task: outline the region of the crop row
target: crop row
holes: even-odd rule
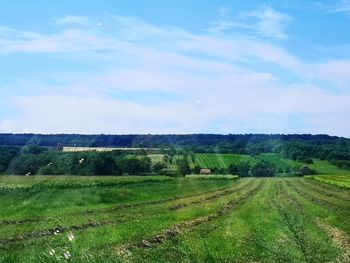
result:
[[[245,155],[235,154],[196,154],[195,161],[199,166],[206,168],[227,168],[231,164],[239,164],[243,162],[246,162],[253,165],[257,162],[253,157]]]
[[[58,189],[77,188],[93,187],[108,186],[120,186],[139,183],[143,183],[162,182],[174,180],[173,178],[169,177],[154,176],[144,177],[141,180],[140,177],[130,177],[126,180],[120,179],[117,177],[103,177],[91,180],[87,180],[83,177],[81,178],[73,177],[73,179],[68,176],[62,176],[62,180],[46,180],[30,181],[18,183],[17,180],[6,180],[0,181],[0,193],[22,192],[35,191],[33,192],[39,191],[45,188],[54,188]]]
[[[319,182],[328,184],[343,188],[350,189],[350,176],[307,176],[306,178],[313,180],[315,180]]]

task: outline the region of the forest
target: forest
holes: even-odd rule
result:
[[[174,176],[200,172],[200,168],[211,168],[213,173],[220,174],[237,174],[241,176],[273,176],[279,173],[298,174],[301,165],[294,170],[290,167],[278,167],[267,158],[257,158],[264,154],[275,154],[282,159],[295,161],[305,165],[312,164],[314,159],[324,160],[342,169],[350,169],[350,140],[346,138],[323,135],[266,135],[262,134],[232,135],[199,134],[187,135],[51,135],[29,134],[0,134],[0,173],[6,174],[29,175],[39,174],[46,175],[113,175],[134,174],[153,175],[157,174]],[[253,163],[242,160],[237,162],[233,160],[224,166],[216,165],[211,167],[200,161],[201,154],[215,154],[209,158],[227,158],[234,153],[240,156],[250,156],[256,159]],[[140,147],[143,149],[136,151],[84,152],[62,152],[62,146],[99,147]],[[159,147],[157,161],[150,158],[155,151],[148,149],[152,147]],[[310,168],[308,174],[314,173]]]

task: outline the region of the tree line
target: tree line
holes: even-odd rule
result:
[[[167,154],[169,156],[193,153],[230,153],[245,154],[253,156],[263,153],[276,153],[285,158],[307,163],[311,162],[312,158],[316,158],[327,161],[341,168],[350,169],[350,139],[340,137],[324,135],[281,135],[251,134],[239,135],[231,134],[227,135],[209,134],[171,135],[90,135],[68,134],[49,135],[33,134],[0,134],[0,145],[7,145],[5,146],[0,146],[0,173],[7,171],[15,171],[14,164],[10,165],[14,158],[26,158],[35,163],[33,156],[23,157],[17,157],[26,154],[29,148],[31,150],[27,154],[38,154],[44,147],[48,152],[48,156],[56,156],[51,151],[59,151],[62,146],[86,146],[107,147],[111,146],[126,147],[140,147],[159,148],[161,153]],[[133,162],[137,167],[140,157],[130,161],[125,158],[119,152],[119,157],[113,156],[116,161],[115,174],[127,173],[128,169],[124,167],[126,162]],[[167,174],[175,173],[170,169],[170,170],[161,163],[154,166],[150,163],[150,173],[155,172]],[[62,159],[67,159],[68,164],[74,155],[62,155],[58,154],[56,158],[58,162]],[[63,171],[66,173],[83,173],[83,170],[76,168],[68,168]],[[175,163],[179,170],[186,170],[187,166],[181,163]],[[93,157],[89,156],[86,158],[92,158],[92,163],[100,163],[99,157]],[[86,168],[90,173],[99,168]],[[218,168],[216,172],[222,172]]]

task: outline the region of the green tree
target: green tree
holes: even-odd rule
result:
[[[180,174],[182,175],[186,175],[191,173],[191,171],[187,158],[183,158],[179,160],[178,165],[178,169]]]

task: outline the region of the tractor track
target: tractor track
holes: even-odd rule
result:
[[[284,181],[282,184],[282,181],[279,185],[278,183],[278,193],[281,195],[286,197],[286,201],[292,206],[297,209],[297,210],[303,214],[305,214],[305,210],[304,207],[297,198],[296,198],[289,194],[287,190],[284,185]]]

